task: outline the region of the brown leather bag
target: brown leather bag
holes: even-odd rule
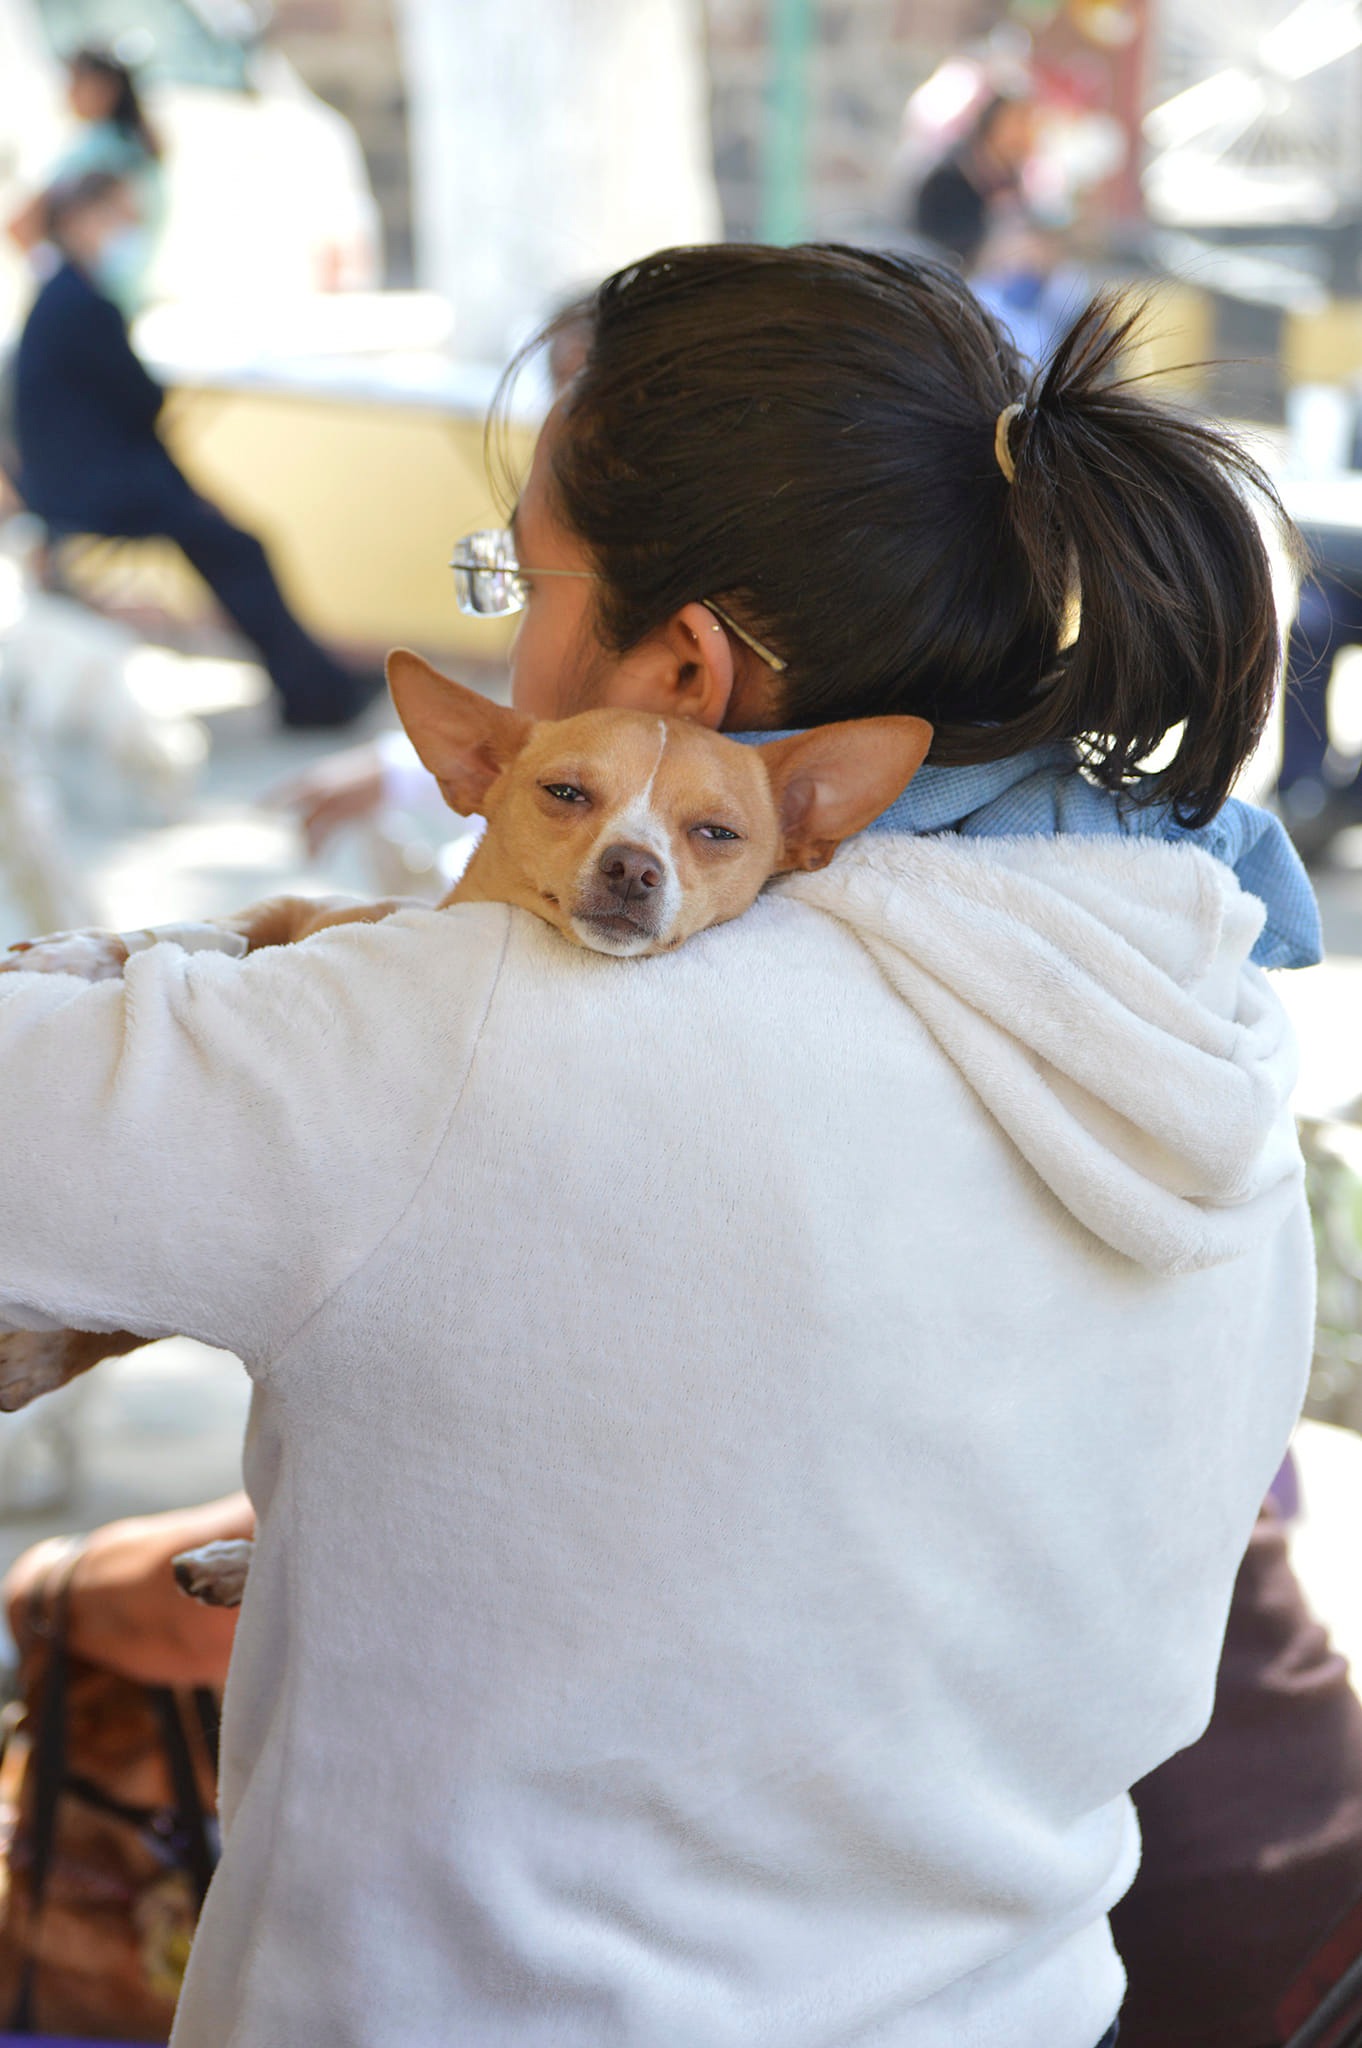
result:
[[[146,1686],[70,1656],[66,1646],[67,1588],[80,1548],[75,1544],[37,1586],[20,1629],[20,1697],[6,1712],[0,1763],[0,2030],[144,2042],[166,2041],[199,1911],[216,1857],[215,1787],[218,1699],[213,1693]]]

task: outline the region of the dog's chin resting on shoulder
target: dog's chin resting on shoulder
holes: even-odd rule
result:
[[[399,649],[387,664],[393,700],[414,747],[454,810],[486,819],[486,831],[459,884],[441,906],[498,901],[531,912],[579,947],[620,958],[666,954],[708,927],[742,916],[774,875],[825,866],[843,841],[863,829],[899,795],[926,756],[933,729],[915,716],[888,716],[843,722],[748,746],[698,725],[634,710],[604,708],[540,723],[443,677],[419,656]],[[0,972],[57,972],[94,981],[119,977],[134,954],[161,942],[234,954],[288,944],[343,923],[380,921],[405,905],[392,901],[355,906],[284,896],[219,921],[125,933],[64,933],[13,947]],[[16,1410],[101,1361],[152,1340],[141,1335],[60,1330],[0,1332],[0,1411]],[[176,1577],[187,1593],[216,1605],[240,1604],[251,1545],[235,1542],[207,1546],[175,1560]]]

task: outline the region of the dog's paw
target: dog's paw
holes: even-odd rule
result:
[[[14,944],[0,958],[0,972],[33,972],[66,974],[92,982],[122,977],[129,955],[125,939],[119,934],[95,930],[84,930],[57,934]]]
[[[172,1570],[181,1589],[191,1597],[213,1606],[235,1608],[241,1604],[254,1545],[248,1538],[212,1542],[178,1555],[172,1561]]]
[[[69,1346],[70,1332],[59,1330],[48,1332],[19,1331],[0,1334],[0,1412],[15,1412],[37,1398],[65,1384],[74,1373]]]

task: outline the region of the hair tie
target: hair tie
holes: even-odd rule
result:
[[[998,467],[1009,485],[1014,481],[1016,471],[1009,441],[1010,431],[1013,421],[1025,411],[1025,401],[1017,401],[1005,407],[998,415],[995,426],[994,452]]]
[[[1056,653],[1064,653],[1073,647],[1079,636],[1081,621],[1081,586],[1076,555],[1071,546],[1068,561],[1068,585],[1058,627]],[[1009,485],[1014,481],[1016,472],[1009,437],[1012,424],[1026,409],[1024,401],[1017,401],[1004,408],[997,417],[995,425],[994,452],[999,469]]]

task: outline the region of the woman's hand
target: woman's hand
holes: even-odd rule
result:
[[[346,750],[319,763],[272,793],[269,800],[272,805],[296,813],[309,853],[315,856],[339,828],[374,815],[384,798],[383,764],[379,750],[370,744]]]

